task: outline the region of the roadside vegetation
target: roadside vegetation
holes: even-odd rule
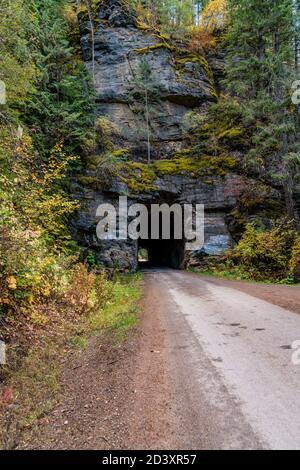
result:
[[[99,170],[104,180],[117,174],[134,194],[155,190],[156,179],[162,175],[190,175],[207,177],[206,184],[213,184],[213,176],[224,178],[230,170],[262,182],[245,196],[230,217],[237,247],[216,262],[212,261],[208,269],[238,278],[293,283],[300,279],[300,255],[299,212],[294,197],[299,189],[300,160],[299,131],[299,107],[291,102],[292,83],[299,70],[299,2],[288,0],[262,0],[159,1],[120,0],[119,4],[134,7],[139,30],[154,32],[159,40],[152,53],[161,47],[173,52],[179,76],[186,64],[201,65],[210,84],[212,104],[205,115],[195,112],[185,117],[186,149],[173,155],[173,159],[154,161],[151,151],[151,121],[156,118],[151,106],[159,101],[157,86],[143,56],[150,48],[140,49],[142,69],[134,84],[137,113],[147,118],[148,163],[133,161],[128,149],[113,148],[111,136],[117,131],[106,117],[95,119],[94,73],[96,12],[100,2],[89,0],[0,0],[0,88],[1,92],[0,117],[0,339],[7,345],[7,365],[0,366],[0,428],[4,448],[16,447],[19,434],[44,417],[53,404],[59,391],[59,370],[71,351],[84,349],[89,333],[102,330],[111,331],[114,343],[118,344],[137,320],[142,279],[138,276],[120,277],[94,262],[93,253],[85,253],[73,240],[68,227],[70,219],[79,206],[70,191],[72,178],[86,185],[95,184],[95,177],[85,174],[86,169]],[[88,72],[81,58],[77,12],[88,15],[91,37],[92,74]],[[226,77],[216,84],[207,59],[211,54],[223,54],[227,50]],[[97,184],[104,184],[97,175]]]
[[[29,429],[49,411],[58,398],[60,369],[70,353],[84,347],[91,333],[109,329],[114,331],[114,341],[123,341],[128,329],[134,325],[139,307],[140,281],[139,277],[117,278],[92,260],[72,239],[68,227],[70,218],[80,205],[71,196],[69,190],[71,176],[82,168],[82,158],[96,146],[94,119],[94,99],[92,81],[81,59],[75,3],[62,0],[6,1],[0,0],[1,13],[0,26],[0,73],[1,87],[0,122],[0,339],[6,345],[6,365],[0,365],[0,439],[2,447],[8,449],[16,447],[21,434]]]
[[[12,362],[14,358],[12,351],[7,366],[2,369],[1,381],[3,385],[0,406],[0,439],[1,447],[5,449],[13,449],[17,447],[21,439],[35,431],[47,419],[47,415],[57,403],[63,391],[60,387],[60,374],[73,356],[83,353],[88,344],[89,338],[93,335],[105,335],[115,348],[126,339],[128,333],[137,323],[141,310],[142,276],[138,274],[128,275],[116,275],[115,280],[107,280],[104,274],[99,276],[87,272],[83,265],[77,265],[72,285],[64,304],[52,305],[52,312],[53,318],[51,323],[34,329],[35,339],[28,347],[28,351],[21,363],[17,351],[13,352],[19,364]]]
[[[257,222],[250,223],[246,225],[245,230],[240,240],[233,249],[228,251],[221,256],[215,257],[203,257],[203,265],[192,270],[203,274],[220,276],[225,278],[232,279],[285,284],[296,284],[300,282],[300,235],[292,220],[283,219],[273,223],[271,227],[267,229],[262,225]]]

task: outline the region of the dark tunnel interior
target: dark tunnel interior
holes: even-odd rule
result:
[[[174,217],[171,216],[171,237],[167,240],[163,239],[161,234],[161,238],[157,240],[152,240],[150,236],[148,240],[140,239],[139,242],[139,263],[140,267],[166,267],[176,269],[183,269],[185,256],[185,243],[184,236],[181,240],[175,239],[174,232]],[[151,221],[149,217],[149,229],[151,226]],[[150,234],[151,230],[149,230]]]
[[[140,267],[166,267],[176,269],[183,269],[184,260],[185,252],[185,245],[184,240],[139,240],[139,263]]]

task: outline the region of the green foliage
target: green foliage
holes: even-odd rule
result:
[[[224,177],[229,170],[234,170],[237,166],[237,160],[233,157],[228,156],[218,157],[205,157],[188,156],[190,152],[183,151],[170,160],[158,160],[153,162],[149,165],[144,163],[129,161],[119,163],[117,167],[117,174],[120,179],[127,184],[128,188],[133,194],[137,194],[145,192],[152,192],[157,190],[157,181],[160,176],[171,175],[182,175],[194,178],[203,176],[214,177]]]
[[[42,164],[36,156],[29,137],[24,135],[21,142],[17,140],[4,128],[0,128],[1,132],[0,161],[1,174],[0,235],[0,277],[1,281],[0,298],[0,309],[5,310],[16,309],[25,309],[27,305],[33,311],[32,302],[40,302],[42,298],[47,299],[58,292],[65,285],[67,273],[66,268],[76,253],[66,227],[67,218],[77,206],[76,202],[69,199],[62,189],[60,183],[72,158],[65,156],[61,147],[57,146],[53,149],[48,165]]]
[[[118,136],[119,130],[117,126],[107,117],[102,116],[98,117],[95,123],[95,128],[98,140],[100,144],[101,151],[113,151],[113,145],[112,140],[114,136]]]
[[[0,9],[1,13],[0,20],[0,79],[6,84],[7,100],[7,106],[11,111],[14,110],[14,114],[28,101],[29,95],[34,89],[34,79],[36,75],[36,69],[28,42],[29,29],[32,22],[32,13],[30,7],[30,2],[24,2],[24,0],[0,0]]]
[[[78,158],[73,156],[72,149],[82,153],[83,146],[87,149],[95,147],[95,133],[91,128],[93,124],[93,96],[91,92],[90,79],[83,64],[77,56],[78,47],[71,47],[69,41],[69,29],[65,14],[65,8],[73,8],[68,0],[15,0],[1,1],[0,36],[0,79],[6,83],[7,103],[0,106],[0,306],[1,326],[0,335],[11,347],[26,353],[29,344],[37,340],[35,333],[55,322],[62,324],[65,315],[76,316],[87,315],[92,304],[96,306],[97,299],[93,292],[97,290],[97,282],[84,265],[78,264],[80,253],[68,230],[68,220],[79,204],[67,195],[64,188],[70,168],[78,164]]]
[[[70,46],[69,38],[70,32],[69,26],[65,16],[65,9],[68,4],[63,0],[40,0],[34,3],[34,21],[31,25],[31,35],[29,43],[33,58],[37,68],[36,91],[32,95],[25,112],[25,118],[28,125],[34,129],[34,141],[41,152],[48,148],[52,148],[57,142],[63,142],[70,152],[86,150],[93,148],[95,138],[93,125],[94,119],[93,115],[94,99],[91,80],[84,64],[75,54],[75,49]]]
[[[266,0],[262,2],[258,0],[228,0],[229,29],[227,37],[228,49],[226,72],[226,80],[227,90],[235,96],[240,108],[240,127],[247,129],[248,139],[248,147],[245,159],[245,164],[261,176],[270,177],[281,175],[281,183],[285,192],[287,211],[292,219],[295,215],[293,200],[294,178],[300,167],[292,169],[289,163],[291,154],[299,154],[300,149],[298,136],[299,124],[297,114],[297,107],[292,105],[290,98],[290,91],[294,75],[295,57],[294,45],[295,27],[300,23],[292,0]]]
[[[300,235],[297,236],[295,240],[292,250],[292,255],[289,261],[289,269],[292,276],[298,280],[300,280]]]
[[[135,326],[140,310],[140,301],[142,292],[141,287],[142,278],[140,274],[136,274],[132,275],[119,275],[110,289],[110,302],[107,302],[101,310],[99,310],[98,315],[94,315],[91,320],[91,325],[92,329],[98,330],[101,328],[106,328],[112,331],[117,345],[124,340],[129,329]]]
[[[217,270],[232,272],[233,274],[238,272],[248,279],[261,280],[270,280],[278,282],[290,282],[290,279],[299,280],[300,268],[299,232],[294,227],[292,223],[284,220],[275,224],[272,228],[267,230],[254,223],[248,224],[244,233],[238,245],[227,255],[223,261],[223,265],[219,263],[215,265]]]
[[[136,9],[140,24],[147,26],[155,27],[159,26],[162,30],[175,35],[183,35],[190,31],[195,24],[200,22],[200,15],[202,10],[207,4],[209,0],[164,0],[166,1],[156,0],[151,1],[145,0],[129,0],[129,3]]]
[[[199,117],[194,129],[195,141],[194,143],[196,151],[217,156],[236,150],[242,150],[247,149],[248,141],[247,137],[248,131],[243,125],[241,118],[241,111],[237,100],[227,95],[221,95],[217,103],[211,106],[207,115]]]

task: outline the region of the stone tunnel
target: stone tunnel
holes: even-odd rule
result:
[[[135,270],[138,266],[139,258],[148,260],[148,264],[181,268],[184,264],[186,256],[184,240],[143,240],[138,242],[131,240],[98,241],[96,234],[97,219],[96,214],[98,205],[104,203],[116,204],[120,195],[125,195],[134,203],[150,204],[154,201],[205,205],[205,244],[202,251],[207,254],[218,254],[232,246],[233,240],[228,215],[236,206],[238,200],[249,180],[231,169],[224,174],[196,175],[191,171],[175,171],[171,164],[180,155],[183,162],[189,145],[185,139],[184,122],[189,113],[205,114],[209,106],[215,99],[214,83],[219,80],[224,64],[222,57],[214,56],[201,62],[190,60],[188,56],[178,64],[178,59],[172,49],[165,46],[155,32],[141,30],[133,14],[124,4],[114,0],[106,0],[99,5],[97,27],[95,33],[95,61],[94,65],[97,117],[110,127],[111,152],[119,156],[126,156],[124,173],[109,180],[103,173],[103,149],[89,159],[81,179],[75,178],[72,190],[74,197],[81,202],[81,208],[72,222],[72,231],[75,239],[88,251],[92,251],[97,261],[109,267],[118,267],[124,270]],[[134,84],[132,74],[138,73],[142,58],[147,59],[161,97],[151,124],[151,165],[147,161],[147,139],[145,133],[138,132],[146,128],[145,120],[132,103],[131,98]],[[83,58],[88,69],[93,70],[89,21],[86,13],[80,13],[79,20]],[[155,174],[155,169],[160,161],[159,171]]]

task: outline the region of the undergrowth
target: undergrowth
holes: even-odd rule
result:
[[[208,262],[202,272],[209,274],[215,274],[230,279],[246,280],[284,284],[294,284],[300,281],[300,236],[292,221],[288,221],[284,219],[273,223],[273,227],[266,229],[256,223],[247,224],[245,231],[240,241],[234,248],[218,258],[214,258]]]
[[[74,280],[73,285],[68,294],[68,309],[65,305],[64,316],[57,315],[55,324],[39,331],[39,342],[30,348],[17,371],[10,369],[10,361],[2,371],[6,376],[6,386],[3,390],[0,406],[0,436],[3,449],[12,449],[17,448],[20,441],[26,434],[37,430],[57,402],[60,394],[60,376],[63,368],[68,362],[72,354],[77,354],[87,347],[89,335],[108,331],[114,344],[118,345],[124,341],[129,330],[136,324],[140,310],[141,286],[142,278],[140,274],[130,275],[116,275],[115,280],[108,280],[104,274],[97,276],[91,273],[87,273],[86,268],[82,265]],[[81,305],[80,312],[76,306]],[[12,353],[9,359],[13,359]]]

